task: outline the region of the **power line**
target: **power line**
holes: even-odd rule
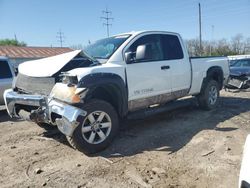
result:
[[[64,38],[65,39],[64,33],[63,33],[60,29],[58,33],[57,31],[57,36],[55,37],[59,39],[56,41],[60,42],[60,47],[63,47],[63,42],[65,42]]]
[[[109,38],[109,31],[110,33],[109,28],[109,27],[113,25],[109,23],[111,22],[110,21],[114,19],[115,18],[110,17],[112,14],[113,13],[106,8],[107,9],[101,12],[105,15],[103,17],[99,17],[103,20],[104,20],[104,21],[103,25],[106,26],[107,31],[107,35]]]

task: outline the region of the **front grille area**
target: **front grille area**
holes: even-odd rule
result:
[[[33,94],[49,95],[50,93],[50,92],[55,84],[55,78],[51,77],[32,77],[24,75],[19,73],[17,76],[15,84],[15,89],[20,92],[22,93]]]

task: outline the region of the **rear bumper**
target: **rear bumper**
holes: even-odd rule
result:
[[[57,125],[58,129],[64,134],[71,137],[75,129],[82,121],[83,117],[86,116],[87,112],[81,109],[66,103],[53,99],[39,95],[35,95],[19,94],[11,89],[4,91],[4,98],[6,107],[8,114],[12,117],[20,118],[19,112],[22,108],[22,105],[30,107],[35,110],[30,111],[29,119],[36,122],[45,122]],[[18,111],[17,110],[18,105]]]

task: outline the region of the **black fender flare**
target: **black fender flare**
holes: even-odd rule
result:
[[[209,80],[213,79],[218,82],[218,83],[220,87],[221,90],[223,88],[224,76],[223,69],[219,66],[213,66],[211,67],[207,70],[206,76],[203,80],[201,90],[202,91],[206,85],[208,81],[211,81]]]
[[[85,88],[87,89],[83,99],[86,101],[88,100],[92,97],[92,93],[96,90],[95,89],[102,87],[103,88],[107,88],[112,89],[112,93],[114,94],[116,102],[117,102],[117,108],[118,114],[122,117],[123,117],[127,114],[128,110],[128,91],[126,85],[126,84],[122,78],[118,75],[113,73],[93,73],[87,75],[80,79],[80,80],[77,85],[77,87],[81,88]]]

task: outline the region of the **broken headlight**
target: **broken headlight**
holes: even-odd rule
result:
[[[55,98],[61,101],[63,101],[71,104],[73,103],[77,103],[81,102],[81,94],[87,89],[85,88],[77,88],[77,86],[72,84],[57,83],[53,88],[50,94],[51,99],[52,98]]]

